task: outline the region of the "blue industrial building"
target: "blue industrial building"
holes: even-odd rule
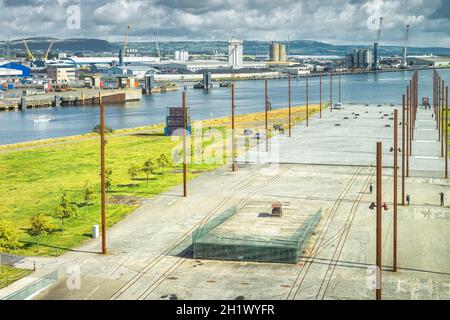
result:
[[[9,63],[2,64],[1,63],[0,68],[3,68],[17,70],[22,71],[22,75],[19,77],[29,77],[31,72],[31,68],[15,62],[7,62]]]

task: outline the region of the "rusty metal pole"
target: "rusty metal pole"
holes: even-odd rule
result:
[[[439,111],[439,105],[441,102],[441,81],[438,74],[436,79],[437,83],[436,96],[437,94],[436,101],[436,112],[434,116],[434,117],[436,121],[436,129],[440,130],[439,129],[438,117]],[[438,137],[440,136],[439,134]]]
[[[442,79],[443,78],[439,77],[439,95],[438,102],[439,100],[438,107],[438,113],[437,117],[438,125],[439,141],[441,141],[442,134],[441,131],[442,131],[441,118],[442,99],[442,93],[443,89],[442,84]]]
[[[446,88],[446,94],[445,113],[445,179],[448,179],[448,105],[449,107],[448,100],[448,85]]]
[[[436,112],[436,72],[437,71],[433,70],[433,111],[435,115]]]
[[[412,156],[412,133],[413,129],[412,120],[412,113],[414,94],[414,84],[415,83],[411,82],[410,89],[410,101],[408,107],[408,115],[409,135],[409,156]]]
[[[394,186],[393,199],[394,206],[393,227],[393,271],[397,273],[397,224],[398,202],[398,110],[395,110],[394,113]]]
[[[442,105],[440,113],[440,117],[441,137],[441,156],[444,157],[444,141],[445,135],[444,131],[445,119],[445,115],[443,114],[444,110],[445,98],[445,82],[446,81],[442,80]]]
[[[409,177],[409,161],[410,151],[409,147],[410,143],[409,132],[410,132],[409,127],[409,113],[410,93],[410,88],[408,85],[407,89],[406,106],[406,117],[405,121],[406,131],[406,148],[404,151],[406,154],[406,177]]]
[[[376,210],[376,263],[377,267],[376,274],[376,300],[381,300],[381,292],[382,294],[381,285],[382,263],[382,143],[378,141],[377,146],[377,178],[376,185],[377,183]]]
[[[232,103],[231,107],[232,111],[232,171],[235,172],[236,172],[236,146],[235,127],[235,90],[234,84],[233,82],[231,87],[232,91]]]
[[[441,96],[441,79],[439,75],[438,78],[438,89],[437,94],[438,92],[437,103],[436,118],[438,133],[438,141],[440,141],[440,130],[441,130],[439,121],[440,119],[440,114]]]
[[[309,124],[309,78],[307,74],[306,76],[306,125],[308,128]]]
[[[288,95],[289,113],[289,136],[291,139],[292,135],[292,124],[291,107],[291,75],[289,72],[288,77]]]
[[[437,121],[437,114],[438,96],[438,74],[436,71],[435,80],[435,95],[434,112],[434,117],[435,121]],[[436,129],[438,129],[437,123],[436,125]]]
[[[186,111],[187,113],[186,102],[186,93],[184,90],[182,95],[183,117],[183,197],[187,197],[187,144],[187,116]]]
[[[105,146],[106,148],[105,129],[105,109],[102,100],[101,91],[99,94],[100,113],[101,123],[101,217],[102,227],[101,225],[102,231],[102,254],[107,254],[106,239],[106,153]]]
[[[415,101],[414,105],[413,122],[413,126],[412,139],[415,140],[415,131],[417,114],[419,103],[419,71],[416,71],[415,86]]]
[[[412,115],[412,140],[415,140],[415,134],[416,120],[416,116],[418,105],[418,99],[419,95],[418,88],[418,79],[419,74],[417,70],[415,80],[415,88],[414,93],[415,91],[414,98],[414,107]]]
[[[435,110],[436,106],[436,72],[437,71],[433,70],[433,111],[435,114],[436,108]]]
[[[331,70],[330,72],[330,112],[332,112],[333,108],[333,76]]]
[[[412,127],[411,138],[412,142],[414,140],[415,126],[415,117],[417,105],[418,97],[418,85],[417,87],[418,81],[418,74],[416,70],[416,75],[414,79],[414,100],[412,112]]]
[[[268,81],[266,78],[265,83],[265,130],[266,140],[265,138],[266,144],[266,152],[270,151],[269,150],[268,145],[268,138],[269,140],[268,133],[268,111],[269,107],[268,96]]]
[[[405,130],[406,126],[405,125],[406,117],[405,119],[406,107],[406,98],[405,94],[403,94],[402,107],[402,152],[401,150],[402,156],[402,206],[405,206],[405,166],[406,158],[405,160],[406,152],[406,145],[405,147],[406,142],[405,137]]]
[[[320,79],[320,83],[319,87],[320,87],[319,91],[320,107],[320,119],[322,119],[322,74],[320,74],[319,79]]]

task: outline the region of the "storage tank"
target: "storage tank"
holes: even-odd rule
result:
[[[285,63],[287,61],[286,52],[286,45],[282,44],[280,44],[279,47],[279,62]]]
[[[272,43],[270,47],[270,61],[277,62],[281,61],[280,60],[280,45],[276,43]]]

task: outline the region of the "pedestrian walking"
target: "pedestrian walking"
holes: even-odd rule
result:
[[[369,189],[370,190],[370,194],[373,194],[373,184],[371,181]]]
[[[440,205],[443,206],[445,205],[444,200],[445,200],[445,196],[443,192],[442,192],[438,195],[440,195]]]
[[[408,193],[406,196],[406,200],[409,207],[410,203],[410,199],[411,201],[410,196]]]

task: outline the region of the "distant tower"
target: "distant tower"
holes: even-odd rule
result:
[[[377,38],[375,44],[374,42],[373,57],[373,62],[372,69],[375,71],[379,70],[380,67],[379,62],[379,46],[381,38],[381,34],[383,21],[383,17],[380,17],[379,27],[377,33]]]
[[[409,37],[410,25],[406,25],[406,31],[405,42],[404,47],[402,53],[402,60],[401,67],[405,69],[408,67],[407,56],[407,44],[408,46]]]
[[[240,40],[231,39],[229,42],[228,53],[228,63],[230,68],[235,69],[240,69],[244,67],[243,58],[243,42],[244,41]]]

